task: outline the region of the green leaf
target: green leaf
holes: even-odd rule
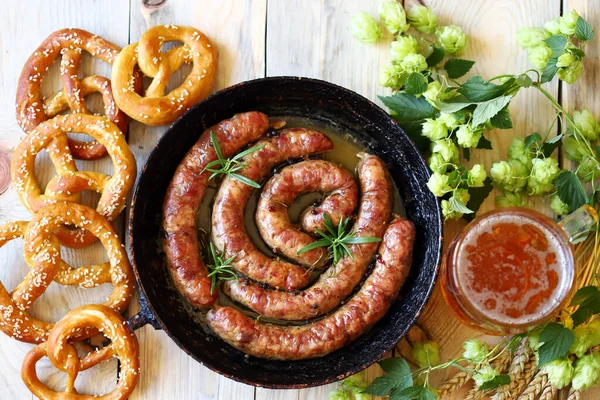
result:
[[[486,137],[482,135],[477,146],[475,147],[478,149],[485,149],[489,150],[493,149],[491,141],[489,141]]]
[[[427,152],[430,142],[428,139],[421,135],[422,130],[421,126],[425,118],[432,118],[437,110],[422,96],[418,98],[416,96],[405,93],[398,92],[392,96],[380,96],[381,101],[391,110],[390,114],[398,123],[416,145],[421,152]]]
[[[420,73],[415,72],[409,75],[404,87],[405,93],[416,95],[420,94],[426,91],[428,87],[427,83],[424,76]]]
[[[420,398],[421,392],[426,389],[420,385],[414,385],[416,386],[411,386],[400,389],[394,389],[390,395],[389,400],[410,400]]]
[[[213,131],[210,131],[210,133],[211,143],[214,149],[216,154],[219,159],[223,159],[223,156],[217,139],[216,136]]]
[[[510,376],[506,374],[502,374],[496,376],[490,380],[483,383],[479,388],[479,390],[491,390],[505,385],[510,384]]]
[[[594,32],[590,24],[581,17],[577,19],[575,30],[575,36],[579,39],[583,41],[588,41],[594,39]]]
[[[244,176],[237,173],[230,173],[229,175],[234,179],[254,188],[261,188],[260,184],[259,184]]]
[[[477,103],[469,102],[466,98],[464,102],[448,102],[434,101],[435,106],[441,111],[447,113],[454,113],[470,106]]]
[[[246,156],[247,155],[257,151],[265,147],[267,145],[265,144],[267,143],[255,146],[254,146],[246,150],[239,153],[231,159],[234,160],[238,160]]]
[[[577,175],[571,171],[564,171],[559,174],[554,183],[556,187],[559,198],[564,202],[569,205],[570,209],[574,211],[588,202],[588,198],[584,189]]]
[[[579,306],[577,310],[572,315],[574,325],[576,326],[586,321],[592,316],[600,313],[600,290],[594,286],[585,286],[578,290],[571,301],[571,306]]]
[[[452,210],[463,214],[471,214],[474,212],[470,209],[464,204],[453,196],[449,199],[450,206]]]
[[[556,57],[560,56],[562,54],[567,43],[567,39],[565,36],[561,35],[554,35],[544,40],[548,45],[553,52],[553,56]]]
[[[546,141],[542,146],[542,151],[545,157],[550,157],[552,154],[560,145],[561,144],[563,135],[561,134],[560,134]]]
[[[433,67],[440,63],[443,59],[445,55],[445,52],[443,48],[432,46],[432,50],[428,57],[426,59],[427,64],[429,67]]]
[[[497,98],[483,102],[477,105],[473,113],[472,126],[478,126],[484,123],[488,120],[496,115],[509,103],[513,96],[502,96]]]
[[[536,133],[532,133],[525,138],[524,143],[525,148],[528,149],[535,144],[536,144],[542,141],[542,138],[540,134]]]
[[[387,375],[388,376],[382,376],[378,377],[365,389],[364,393],[371,394],[377,396],[386,396],[392,389],[396,387],[397,382],[395,378],[391,376]]]
[[[499,129],[509,129],[513,128],[511,117],[509,112],[506,107],[499,111],[495,116],[490,119],[491,124],[495,127]]]
[[[297,251],[297,255],[300,255],[317,248],[326,247],[330,245],[330,240],[324,238],[318,240],[303,247],[299,250]]]
[[[350,237],[352,238],[347,238],[342,240],[343,243],[350,244],[363,244],[370,243],[381,242],[381,239],[373,237]]]
[[[437,396],[429,390],[426,388],[424,388],[419,395],[419,400],[436,400],[437,398]]]
[[[404,358],[400,357],[394,357],[381,360],[378,363],[381,368],[388,374],[394,376],[398,378],[410,377],[410,382],[408,386],[412,385],[412,377],[410,368],[408,364]]]
[[[473,102],[485,102],[501,96],[515,83],[515,79],[510,79],[502,85],[498,85],[485,81],[479,76],[472,77],[459,88],[458,92],[465,96],[469,100]]]
[[[448,77],[454,79],[459,78],[465,75],[471,69],[475,62],[475,61],[460,59],[452,58],[447,60],[444,66],[444,70],[446,70]]]
[[[476,188],[472,187],[468,189],[470,197],[466,207],[475,212],[477,212],[483,203],[485,199],[489,196],[494,187],[491,178],[488,177],[484,182],[484,186]],[[467,220],[474,216],[474,214],[467,216]]]
[[[531,78],[526,74],[523,74],[516,77],[516,82],[520,87],[525,88],[532,86],[533,82]]]
[[[551,81],[558,71],[559,68],[557,66],[558,57],[556,56],[549,59],[545,67],[541,77],[541,83],[545,83]]]
[[[553,322],[546,325],[540,335],[540,342],[544,342],[543,343],[539,350],[538,368],[559,358],[566,356],[574,340],[574,336],[573,332],[562,325],[558,323]]]
[[[577,48],[571,48],[567,50],[569,51],[569,52],[576,56],[580,59],[584,57],[585,57],[585,52]]]

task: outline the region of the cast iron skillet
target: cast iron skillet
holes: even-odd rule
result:
[[[389,115],[367,99],[347,89],[319,80],[290,77],[273,77],[241,83],[216,93],[194,107],[174,123],[154,148],[140,176],[133,195],[129,220],[128,236],[132,260],[141,294],[141,312],[129,322],[135,328],[149,323],[158,329],[162,329],[188,354],[209,368],[227,377],[248,384],[273,388],[302,388],[330,383],[360,371],[378,360],[400,340],[414,323],[428,300],[436,279],[442,246],[442,222],[437,200],[425,186],[430,173],[412,142]],[[395,303],[385,317],[363,336],[341,349],[321,358],[298,361],[277,361],[260,359],[243,354],[210,333],[198,322],[195,314],[172,285],[160,245],[162,204],[167,188],[176,168],[186,153],[206,128],[239,112],[263,111],[271,117],[284,116],[303,117],[351,134],[371,151],[386,160],[404,202],[406,216],[416,225],[417,237],[411,274],[403,288],[400,300]]]

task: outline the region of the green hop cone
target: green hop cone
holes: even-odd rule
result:
[[[571,12],[566,13],[558,19],[559,28],[561,33],[565,35],[573,35],[575,32],[576,24],[579,17],[578,13],[574,10],[569,11]]]
[[[458,126],[458,130],[456,132],[457,143],[464,148],[473,148],[477,146],[482,136],[482,132],[483,132],[481,128],[474,128],[469,124]]]
[[[528,169],[524,164],[517,160],[511,160],[507,161],[501,161],[493,164],[490,173],[492,179],[497,186],[506,192],[513,192],[513,193],[521,191],[527,183],[526,177],[528,174]]]
[[[551,36],[550,32],[544,29],[535,27],[527,27],[520,29],[517,33],[517,41],[520,47],[524,49],[531,49],[545,43],[544,40]]]
[[[491,380],[496,377],[498,373],[494,368],[489,365],[486,365],[481,368],[473,375],[473,379],[478,387]]]
[[[527,184],[529,195],[537,195],[551,192],[554,188],[554,181],[560,172],[557,160],[550,158],[541,159],[537,158],[532,161],[532,169]]]
[[[549,381],[553,387],[557,389],[561,389],[570,384],[573,377],[574,368],[570,359],[566,357],[558,359],[544,365],[542,369],[547,373]]]
[[[456,118],[452,115],[453,114],[441,112],[439,117],[435,120],[445,123],[444,124],[449,130],[453,130],[460,125],[460,121]]]
[[[460,27],[453,25],[445,26],[436,28],[435,34],[437,41],[442,48],[449,54],[454,55],[461,55],[464,51],[466,47],[467,41],[467,37]]]
[[[368,14],[364,12],[360,12],[353,15],[351,21],[351,29],[353,36],[362,42],[368,44],[373,44],[382,37],[382,31],[376,20]]]
[[[551,200],[550,205],[551,209],[559,216],[566,215],[570,213],[570,210],[569,205],[562,201],[558,195],[554,195]]]
[[[411,73],[416,72],[420,72],[427,69],[426,59],[423,55],[419,54],[408,54],[400,63],[400,65],[406,72]]]
[[[437,18],[432,12],[430,7],[426,7],[421,5],[414,5],[408,12],[408,19],[414,28],[423,33],[430,34],[434,32],[437,25]]]
[[[525,147],[525,142],[523,138],[514,138],[508,151],[508,158],[511,160],[515,160],[519,161],[525,165],[530,169],[532,165],[532,154],[530,150]]]
[[[439,346],[437,342],[431,341],[425,341],[423,342],[416,342],[413,347],[412,354],[419,367],[423,368],[429,366],[429,365],[434,366],[439,363]]]
[[[328,396],[328,400],[352,400],[352,396],[351,392],[345,389],[342,388],[337,390],[330,392]]]
[[[559,19],[556,19],[549,21],[544,24],[544,28],[552,35],[558,35],[561,33],[560,30],[560,26]]]
[[[453,197],[461,203],[465,205],[467,204],[470,199],[470,195],[467,189],[456,189],[453,194]]]
[[[586,109],[581,110],[573,112],[573,119],[577,128],[581,134],[591,141],[597,140],[600,133],[600,127],[598,123],[591,112]]]
[[[452,140],[448,139],[441,139],[443,140],[438,140],[431,143],[430,148],[431,152],[440,154],[447,163],[451,163],[456,164],[459,160],[459,152],[457,147]]]
[[[589,156],[585,156],[581,161],[577,171],[577,173],[584,181],[589,182],[596,178],[596,177],[600,176],[600,172],[599,167],[600,167],[597,162],[594,158]]]
[[[574,328],[573,331],[575,338],[573,343],[569,351],[580,358],[592,347],[600,345],[600,320],[595,320],[591,322],[582,324]]]
[[[439,100],[443,100],[447,99],[450,94],[447,94],[443,88],[441,83],[436,80],[428,83],[428,89],[422,95],[427,99],[429,103],[435,106],[434,102]]]
[[[567,51],[565,51],[558,57],[557,61],[556,66],[560,68],[565,68],[570,66],[573,62],[577,61],[577,57],[576,57],[571,53]]]
[[[428,160],[428,164],[432,172],[437,172],[441,174],[445,174],[449,165],[448,164],[439,153],[435,153],[430,156]]]
[[[511,192],[506,192],[501,196],[496,197],[495,202],[498,207],[525,207],[525,202],[520,192],[513,193]]]
[[[553,56],[553,52],[547,44],[543,43],[530,49],[528,53],[529,60],[533,67],[538,70],[543,71],[549,59]]]
[[[449,176],[438,172],[434,172],[431,176],[427,183],[429,190],[437,197],[442,197],[453,189],[448,185]]]
[[[448,129],[443,121],[435,120],[428,117],[422,125],[422,135],[431,140],[431,141],[435,141],[447,138],[448,136]]]
[[[483,362],[486,358],[489,352],[488,345],[480,340],[476,339],[470,339],[463,343],[464,352],[463,353],[463,357],[471,363],[477,364]]]
[[[360,390],[365,389],[369,385],[366,381],[366,375],[364,371],[358,373],[350,376],[346,378],[342,381],[342,385],[350,389],[358,389]]]
[[[374,397],[370,394],[366,393],[353,393],[354,399],[355,400],[372,400],[373,398]]]
[[[572,63],[566,68],[562,68],[558,70],[557,75],[559,79],[569,84],[574,83],[579,77],[582,71],[583,65],[580,60],[577,60]]]
[[[399,64],[410,54],[415,54],[419,52],[419,45],[416,39],[413,36],[409,35],[407,36],[401,36],[391,43],[390,54],[391,59],[394,64]]]
[[[543,343],[540,341],[540,337],[541,333],[543,330],[544,326],[542,325],[543,326],[538,326],[534,328],[527,333],[528,343],[528,344],[531,349],[535,351],[539,349]]]
[[[563,149],[565,152],[568,159],[578,162],[581,162],[587,153],[584,145],[572,136],[570,136],[563,139]]]
[[[411,26],[407,23],[406,14],[401,4],[392,0],[383,2],[380,8],[379,14],[381,22],[388,31],[394,34],[403,33],[407,31]]]
[[[469,187],[484,187],[484,182],[487,176],[485,169],[482,164],[476,164],[468,171],[467,183]]]
[[[591,353],[593,354],[585,355],[576,361],[572,383],[573,390],[585,390],[598,383],[600,378],[600,354],[596,353]]]
[[[460,219],[463,215],[464,214],[454,211],[448,200],[442,200],[441,205],[442,211],[443,217],[444,215],[445,220],[455,220]]]
[[[380,77],[379,84],[385,87],[398,89],[404,85],[406,77],[406,75],[400,66],[395,64],[391,64],[381,69],[380,73]]]

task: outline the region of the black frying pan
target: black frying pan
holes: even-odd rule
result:
[[[327,82],[307,78],[275,77],[241,83],[216,93],[194,107],[173,124],[152,151],[137,183],[132,200],[128,231],[131,256],[141,294],[141,311],[129,323],[135,328],[150,322],[156,329],[163,329],[183,350],[205,366],[227,377],[248,384],[273,388],[302,388],[330,383],[360,371],[378,360],[402,338],[414,323],[428,300],[436,279],[442,247],[442,222],[438,202],[425,186],[429,176],[426,165],[413,144],[393,119],[379,107],[358,94]],[[309,119],[316,123],[332,126],[334,130],[350,133],[371,152],[380,156],[388,163],[392,177],[401,194],[407,217],[416,225],[417,237],[411,274],[403,288],[400,300],[395,303],[385,317],[358,340],[324,357],[299,361],[273,361],[247,356],[210,333],[198,322],[197,315],[173,287],[160,245],[162,204],[167,188],[176,168],[186,153],[206,128],[237,113],[252,110],[261,111],[272,117],[291,116]]]

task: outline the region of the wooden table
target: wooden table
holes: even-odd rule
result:
[[[373,100],[388,91],[378,85],[379,68],[388,61],[388,44],[384,42],[375,46],[366,46],[353,39],[348,29],[352,13],[363,10],[376,16],[380,1],[348,0],[169,0],[160,8],[144,7],[141,0],[20,0],[3,2],[0,17],[0,148],[5,159],[24,135],[15,121],[14,102],[17,79],[24,62],[47,35],[60,28],[77,27],[91,31],[121,46],[137,41],[143,31],[156,24],[192,25],[206,33],[219,48],[220,60],[217,88],[223,88],[240,81],[267,76],[286,75],[321,78],[347,87]],[[600,31],[600,4],[593,0],[427,0],[439,17],[440,24],[459,24],[471,37],[466,58],[477,60],[475,72],[487,77],[507,72],[521,72],[529,68],[526,53],[517,48],[515,36],[517,29],[526,26],[542,26],[545,21],[558,17],[561,9],[576,9]],[[165,333],[146,327],[138,332],[141,349],[141,379],[132,399],[251,399],[264,400],[325,399],[335,385],[302,390],[277,391],[251,387],[222,377],[197,363],[171,342]],[[489,167],[493,161],[504,157],[512,138],[547,128],[553,113],[551,107],[536,91],[522,91],[511,104],[515,130],[493,132],[491,136],[495,151],[477,151],[471,159]],[[445,307],[438,287],[420,320],[421,324],[440,345],[443,359],[458,356],[463,340],[478,335],[459,323]],[[600,96],[595,96],[600,39],[588,44],[585,69],[581,79],[573,86],[551,83],[547,88],[570,110],[586,107],[600,116]],[[34,305],[34,315],[57,321],[67,310],[92,301],[101,301],[111,289],[106,287],[89,290],[61,287],[53,283],[47,293]],[[20,367],[24,354],[31,346],[0,336],[0,399],[27,399],[32,397],[20,379]],[[22,242],[14,241],[0,250],[0,278],[7,288],[13,288],[27,271],[22,255]],[[139,170],[166,127],[152,128],[135,122],[130,125],[129,144],[136,157]],[[91,394],[106,393],[115,384],[117,364],[113,361],[82,374],[77,386]],[[0,222],[30,218],[10,186],[0,197]],[[81,250],[63,250],[64,257],[75,265],[103,262],[105,255],[99,244]],[[51,386],[62,389],[65,377],[46,362],[38,370]],[[107,65],[85,58],[82,70],[84,75],[110,73]],[[58,69],[55,64],[44,81],[44,92],[49,95],[58,89]],[[47,181],[52,175],[48,159],[42,157],[37,168],[39,180]],[[110,172],[109,160],[86,163],[86,169]],[[459,223],[446,227],[447,243],[463,225]],[[599,399],[600,389],[585,393],[584,399]],[[370,378],[380,373],[377,365],[369,369]],[[492,195],[484,205],[485,210],[494,207]],[[114,225],[124,234],[124,218]],[[543,208],[541,201],[528,206]],[[136,312],[136,304],[132,301],[131,312]],[[91,101],[98,110],[98,98]],[[97,198],[90,194],[88,203]]]

